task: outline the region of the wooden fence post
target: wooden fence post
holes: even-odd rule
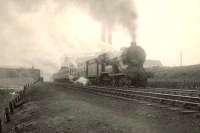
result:
[[[20,101],[21,101],[21,97],[19,92],[18,99]]]
[[[11,101],[13,106],[13,111],[16,107],[15,100],[14,99]]]
[[[0,117],[0,133],[3,133],[2,128],[2,121]]]
[[[15,107],[17,107],[18,100],[17,102],[17,97],[16,96],[14,100],[15,104]]]
[[[9,109],[11,114],[15,113],[13,111],[13,106],[12,102],[9,102]]]
[[[19,102],[19,98],[17,94],[16,98],[17,100],[17,104]]]
[[[6,122],[9,122],[10,121],[9,110],[6,106],[5,110],[5,114],[4,114]]]

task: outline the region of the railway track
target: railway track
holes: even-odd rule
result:
[[[138,90],[142,91],[140,90],[147,92],[151,92],[162,93],[167,94],[180,95],[187,96],[196,97],[200,97],[200,90],[195,90],[187,89],[189,90],[185,89],[173,89],[159,88],[155,88],[141,89],[136,89],[132,88],[129,90]]]
[[[113,88],[94,86],[82,86],[72,85],[72,87],[79,88],[83,89],[95,94],[109,96],[118,98],[122,99],[131,100],[135,100],[144,101],[150,103],[151,103],[162,106],[167,107],[172,109],[181,110],[185,109],[189,112],[200,112],[200,98],[196,93],[199,91],[191,90],[171,89],[146,89],[140,89],[134,88],[136,89],[131,88],[131,89]]]

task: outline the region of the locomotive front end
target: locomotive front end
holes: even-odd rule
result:
[[[125,72],[128,77],[131,81],[131,85],[138,87],[143,86],[141,87],[145,87],[147,84],[147,75],[145,69],[144,70],[143,65],[146,59],[146,54],[143,48],[139,46],[132,42],[130,47],[123,51],[122,56],[121,54],[122,61],[124,64],[128,66]]]

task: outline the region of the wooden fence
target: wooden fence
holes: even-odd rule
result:
[[[6,124],[10,121],[12,120],[11,117],[12,114],[14,114],[15,110],[16,109],[22,105],[26,102],[25,98],[25,94],[26,94],[28,88],[32,85],[40,81],[43,81],[42,78],[39,79],[36,81],[32,83],[24,85],[22,90],[18,91],[14,98],[9,101],[7,107],[6,106],[3,112],[0,112],[0,133],[4,133]]]

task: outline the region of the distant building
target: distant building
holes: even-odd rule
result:
[[[146,60],[144,64],[144,68],[156,67],[160,67],[163,66],[161,62],[162,61],[156,60]]]
[[[29,68],[0,68],[0,87],[18,86],[23,86],[24,84],[33,82],[39,79],[40,77],[40,71],[39,69]]]

